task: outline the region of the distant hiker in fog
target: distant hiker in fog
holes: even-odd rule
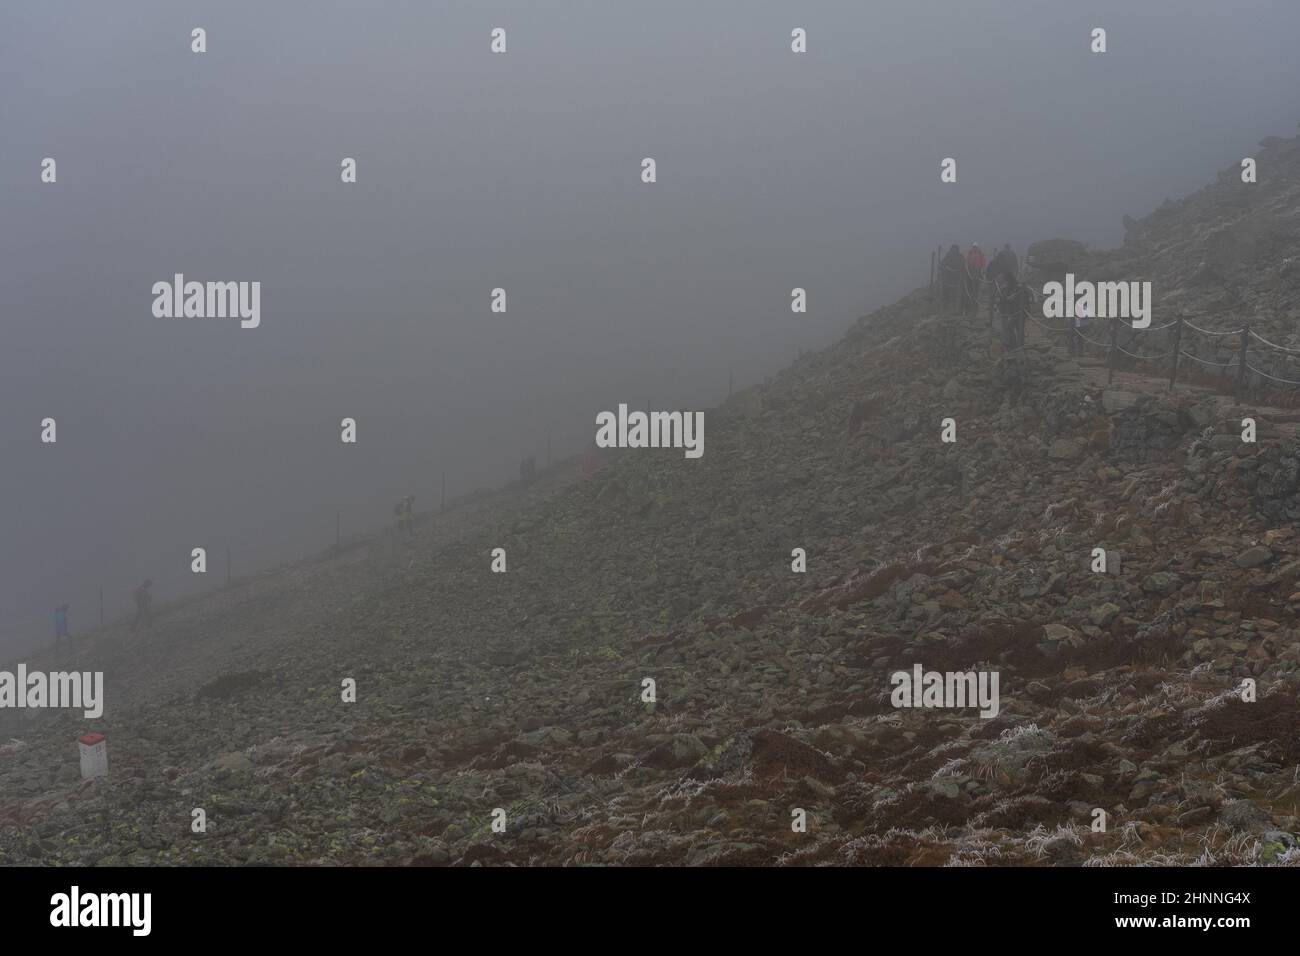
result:
[[[136,610],[136,614],[132,626],[132,632],[136,631],[142,625],[148,628],[152,628],[152,596],[150,591],[152,580],[146,580],[133,591],[133,598]]]
[[[1075,313],[1071,320],[1068,338],[1070,354],[1082,354],[1083,341],[1081,337],[1090,320],[1090,309],[1085,301],[1080,300],[1076,305]]]
[[[1019,282],[1019,263],[1018,258],[1008,243],[1005,243],[1001,253],[1005,258],[1005,262],[1008,274]]]
[[[941,307],[958,314],[961,310],[961,291],[963,287],[964,259],[957,245],[953,243],[941,262]]]
[[[69,650],[72,650],[73,646],[68,623],[68,612],[70,605],[65,603],[55,609],[54,616],[56,636],[55,645],[56,657],[59,653],[63,640],[67,639]]]
[[[994,258],[993,263],[990,267],[990,279],[997,274],[1003,275],[1019,280],[1019,265],[1018,258],[1007,242]]]
[[[988,266],[986,273],[987,280],[996,283],[999,277],[1007,277],[1018,280],[1019,267],[1017,258],[1007,243],[994,257]]]
[[[1014,278],[1005,275],[1000,277],[995,287],[999,312],[1002,317],[1004,346],[1009,349],[1023,348],[1025,316],[1029,306],[1029,296],[1027,288]]]
[[[534,457],[529,457],[522,460],[520,466],[520,479],[525,484],[530,484],[536,479],[536,466]]]
[[[408,495],[399,501],[393,510],[397,518],[399,531],[405,531],[408,536],[413,536],[413,506],[414,496]]]
[[[581,464],[583,474],[585,479],[590,479],[601,469],[602,464],[597,447],[594,443],[589,445],[582,459]]]
[[[999,306],[999,297],[1002,291],[1004,280],[1017,280],[1018,265],[1015,255],[1010,249],[1009,244],[1005,244],[1002,250],[997,252],[987,266],[985,273],[986,281],[992,284],[989,299],[989,316],[990,322],[994,322]]]
[[[987,263],[984,253],[980,249],[977,243],[972,243],[966,255],[965,264],[966,265],[964,286],[965,292],[962,311],[962,315],[976,315],[978,311],[978,298],[982,280]]]

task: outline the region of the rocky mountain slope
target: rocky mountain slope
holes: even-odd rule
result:
[[[1293,413],[1121,370],[1112,386],[1093,360],[1072,361],[1040,336],[1021,354],[1000,355],[983,320],[944,317],[921,290],[860,321],[841,342],[706,412],[706,454],[694,461],[673,450],[624,451],[588,480],[574,462],[421,523],[410,542],[388,533],[327,556],[248,581],[161,615],[149,639],[110,628],[77,654],[76,667],[106,671],[107,708],[95,726],[67,712],[35,714],[0,738],[0,862],[12,864],[826,864],[943,865],[1204,863],[1296,864],[1300,815],[1300,623],[1300,451]],[[1001,712],[894,708],[889,674],[921,664],[928,670],[997,670]],[[1177,205],[1208,243],[1216,229],[1240,230],[1254,213],[1211,191]],[[1177,263],[1159,210],[1111,258]],[[75,737],[89,728],[109,737],[109,779],[80,782]],[[1237,296],[1285,299],[1285,275],[1231,279]],[[1279,224],[1300,213],[1293,191],[1264,203]],[[1258,443],[1240,440],[1243,416],[1258,419]],[[491,549],[506,549],[508,572],[490,572]],[[807,572],[792,572],[793,548],[807,549]],[[357,681],[356,703],[340,700],[343,679]],[[191,831],[193,809],[205,809],[207,832]],[[1108,551],[1107,573],[1093,571],[1095,548]],[[807,811],[806,833],[792,829],[793,810]],[[940,441],[948,417],[958,440]]]
[[[1166,200],[1154,213],[1138,221],[1126,216],[1124,245],[1112,250],[1072,250],[1063,242],[1046,257],[1058,266],[1067,266],[1080,278],[1102,281],[1150,280],[1156,303],[1151,332],[1126,332],[1120,342],[1137,354],[1164,355],[1173,347],[1173,329],[1155,330],[1180,316],[1199,327],[1214,332],[1234,331],[1246,325],[1277,349],[1251,337],[1249,364],[1269,376],[1300,383],[1300,138],[1267,137],[1250,156],[1256,161],[1256,182],[1244,183],[1240,164],[1221,171],[1216,182],[1181,200]],[[1239,336],[1186,334],[1179,346],[1196,357],[1182,362],[1189,372],[1216,374],[1216,367],[1235,362],[1239,354]],[[1262,386],[1277,383],[1252,373],[1247,384]]]

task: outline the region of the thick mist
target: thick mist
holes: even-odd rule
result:
[[[743,388],[840,335],[853,319],[928,281],[929,251],[940,243],[1024,246],[1054,235],[1117,245],[1124,213],[1141,216],[1250,154],[1260,137],[1294,133],[1300,7],[1288,2],[1058,2],[686,3],[134,2],[4,5],[0,23],[0,655],[52,640],[52,608],[69,601],[74,635],[96,624],[101,585],[109,618],[127,611],[130,588],[150,576],[158,602],[222,583],[227,546],[237,575],[330,546],[340,511],[345,535],[379,529],[400,495],[415,494],[417,512],[435,507],[444,470],[450,496],[515,478],[521,456],[572,455],[593,439],[596,412],[618,406],[703,409],[725,397],[729,371]],[[178,273],[200,281],[261,281],[261,324],[153,317],[151,286]],[[190,573],[190,548],[208,548],[209,575]],[[1107,28],[1109,52],[1089,53],[1089,30]],[[790,313],[792,287],[808,289],[809,314]],[[940,184],[939,161],[958,158],[958,183]],[[508,54],[489,54],[489,31],[507,29]],[[357,445],[339,442],[341,418],[358,420]],[[791,28],[808,30],[809,53],[790,53]],[[493,287],[507,289],[508,313],[488,311]],[[58,444],[39,442],[44,417],[58,420]],[[357,159],[358,183],[340,183],[342,158]],[[209,52],[191,53],[190,30],[205,27]],[[40,182],[42,158],[57,160],[57,184]],[[658,183],[639,181],[645,156],[658,162]]]

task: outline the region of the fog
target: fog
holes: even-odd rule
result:
[[[130,589],[149,576],[158,602],[222,583],[226,547],[239,575],[330,546],[340,512],[345,535],[382,528],[398,496],[415,494],[417,512],[436,506],[444,470],[450,496],[514,479],[522,456],[573,455],[593,439],[595,413],[618,406],[700,409],[775,372],[804,350],[831,344],[855,318],[928,281],[929,251],[939,244],[1014,245],[1059,236],[1110,246],[1123,240],[1122,219],[1199,188],[1269,135],[1294,135],[1300,7],[1291,2],[841,2],[468,3],[144,2],[4,4],[0,27],[0,655],[52,641],[52,608],[69,601],[74,635],[96,624],[101,586],[110,618],[128,610]],[[151,286],[178,273],[199,281],[260,281],[261,326],[245,330],[234,320],[155,318]],[[190,549],[208,548],[209,575],[190,573]],[[808,289],[808,314],[791,314],[790,289]],[[1109,52],[1090,53],[1089,31],[1107,28]],[[958,183],[940,183],[939,161],[958,159]],[[489,53],[489,31],[507,30],[508,53]],[[792,28],[808,30],[808,53],[790,53]],[[341,418],[357,419],[357,444],[340,442]],[[191,53],[191,28],[207,29],[207,53]],[[39,441],[43,418],[57,419],[57,444]],[[340,182],[342,158],[356,158],[358,182]],[[492,288],[507,290],[508,312],[489,311]],[[57,183],[40,182],[42,158],[57,160]],[[656,159],[658,182],[641,183],[641,159]]]

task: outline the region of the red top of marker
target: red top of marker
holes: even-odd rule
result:
[[[80,743],[87,746],[92,746],[102,742],[106,739],[104,735],[97,732],[93,732],[84,735],[79,738]]]

